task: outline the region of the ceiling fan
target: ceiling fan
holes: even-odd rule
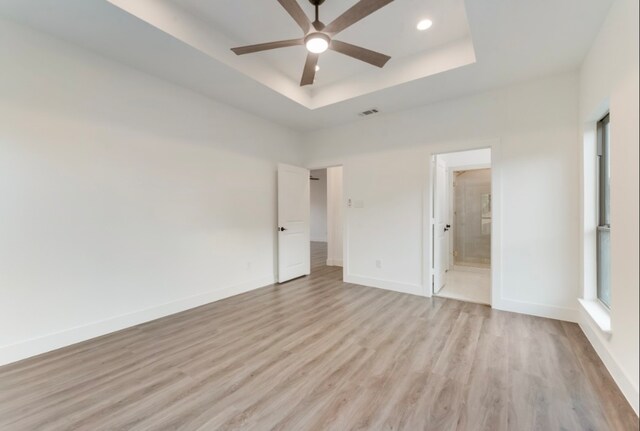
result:
[[[277,0],[300,27],[304,33],[304,37],[299,38],[239,47],[231,49],[235,54],[239,55],[292,46],[305,45],[309,52],[305,63],[300,86],[313,84],[316,72],[319,55],[329,49],[381,68],[385,65],[391,57],[371,50],[334,39],[335,35],[383,7],[394,0],[361,0],[329,24],[325,26],[319,19],[319,6],[323,4],[325,0],[309,0],[315,8],[315,21],[311,22],[296,0]]]

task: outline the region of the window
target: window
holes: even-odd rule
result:
[[[597,127],[597,135],[598,141],[597,146],[598,168],[598,210],[597,245],[597,297],[605,306],[609,308],[611,304],[611,283],[610,236],[611,227],[610,218],[610,138],[609,113],[604,118],[599,121]]]

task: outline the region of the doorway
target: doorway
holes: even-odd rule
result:
[[[343,246],[342,211],[343,199],[342,185],[343,181],[342,174],[343,170],[341,166],[310,170],[310,239],[311,261],[311,274],[316,275],[340,273],[342,276]]]
[[[493,219],[492,214],[492,184],[491,149],[481,149],[440,154],[433,156],[433,215],[432,219],[433,239],[433,295],[483,304],[491,304],[491,251]]]

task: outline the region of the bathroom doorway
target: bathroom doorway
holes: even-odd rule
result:
[[[434,185],[433,202],[433,295],[454,299],[491,305],[491,241],[493,220],[492,216],[491,149],[482,149],[443,154],[439,154],[433,157],[433,181]]]

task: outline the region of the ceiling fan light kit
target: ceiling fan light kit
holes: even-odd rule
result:
[[[325,26],[319,19],[319,6],[323,4],[325,0],[308,0],[315,8],[315,19],[312,23],[296,0],[277,0],[303,31],[305,36],[300,39],[292,39],[233,48],[231,49],[235,54],[240,55],[280,48],[300,45],[304,45],[308,51],[300,84],[302,86],[313,84],[316,73],[319,69],[317,65],[319,55],[329,49],[342,54],[381,68],[386,64],[391,57],[368,49],[333,39],[335,35],[390,3],[394,0],[361,0],[329,24]]]
[[[308,51],[312,53],[319,54],[325,52],[329,48],[330,40],[328,36],[323,33],[317,32],[312,33],[305,37],[305,45]]]

